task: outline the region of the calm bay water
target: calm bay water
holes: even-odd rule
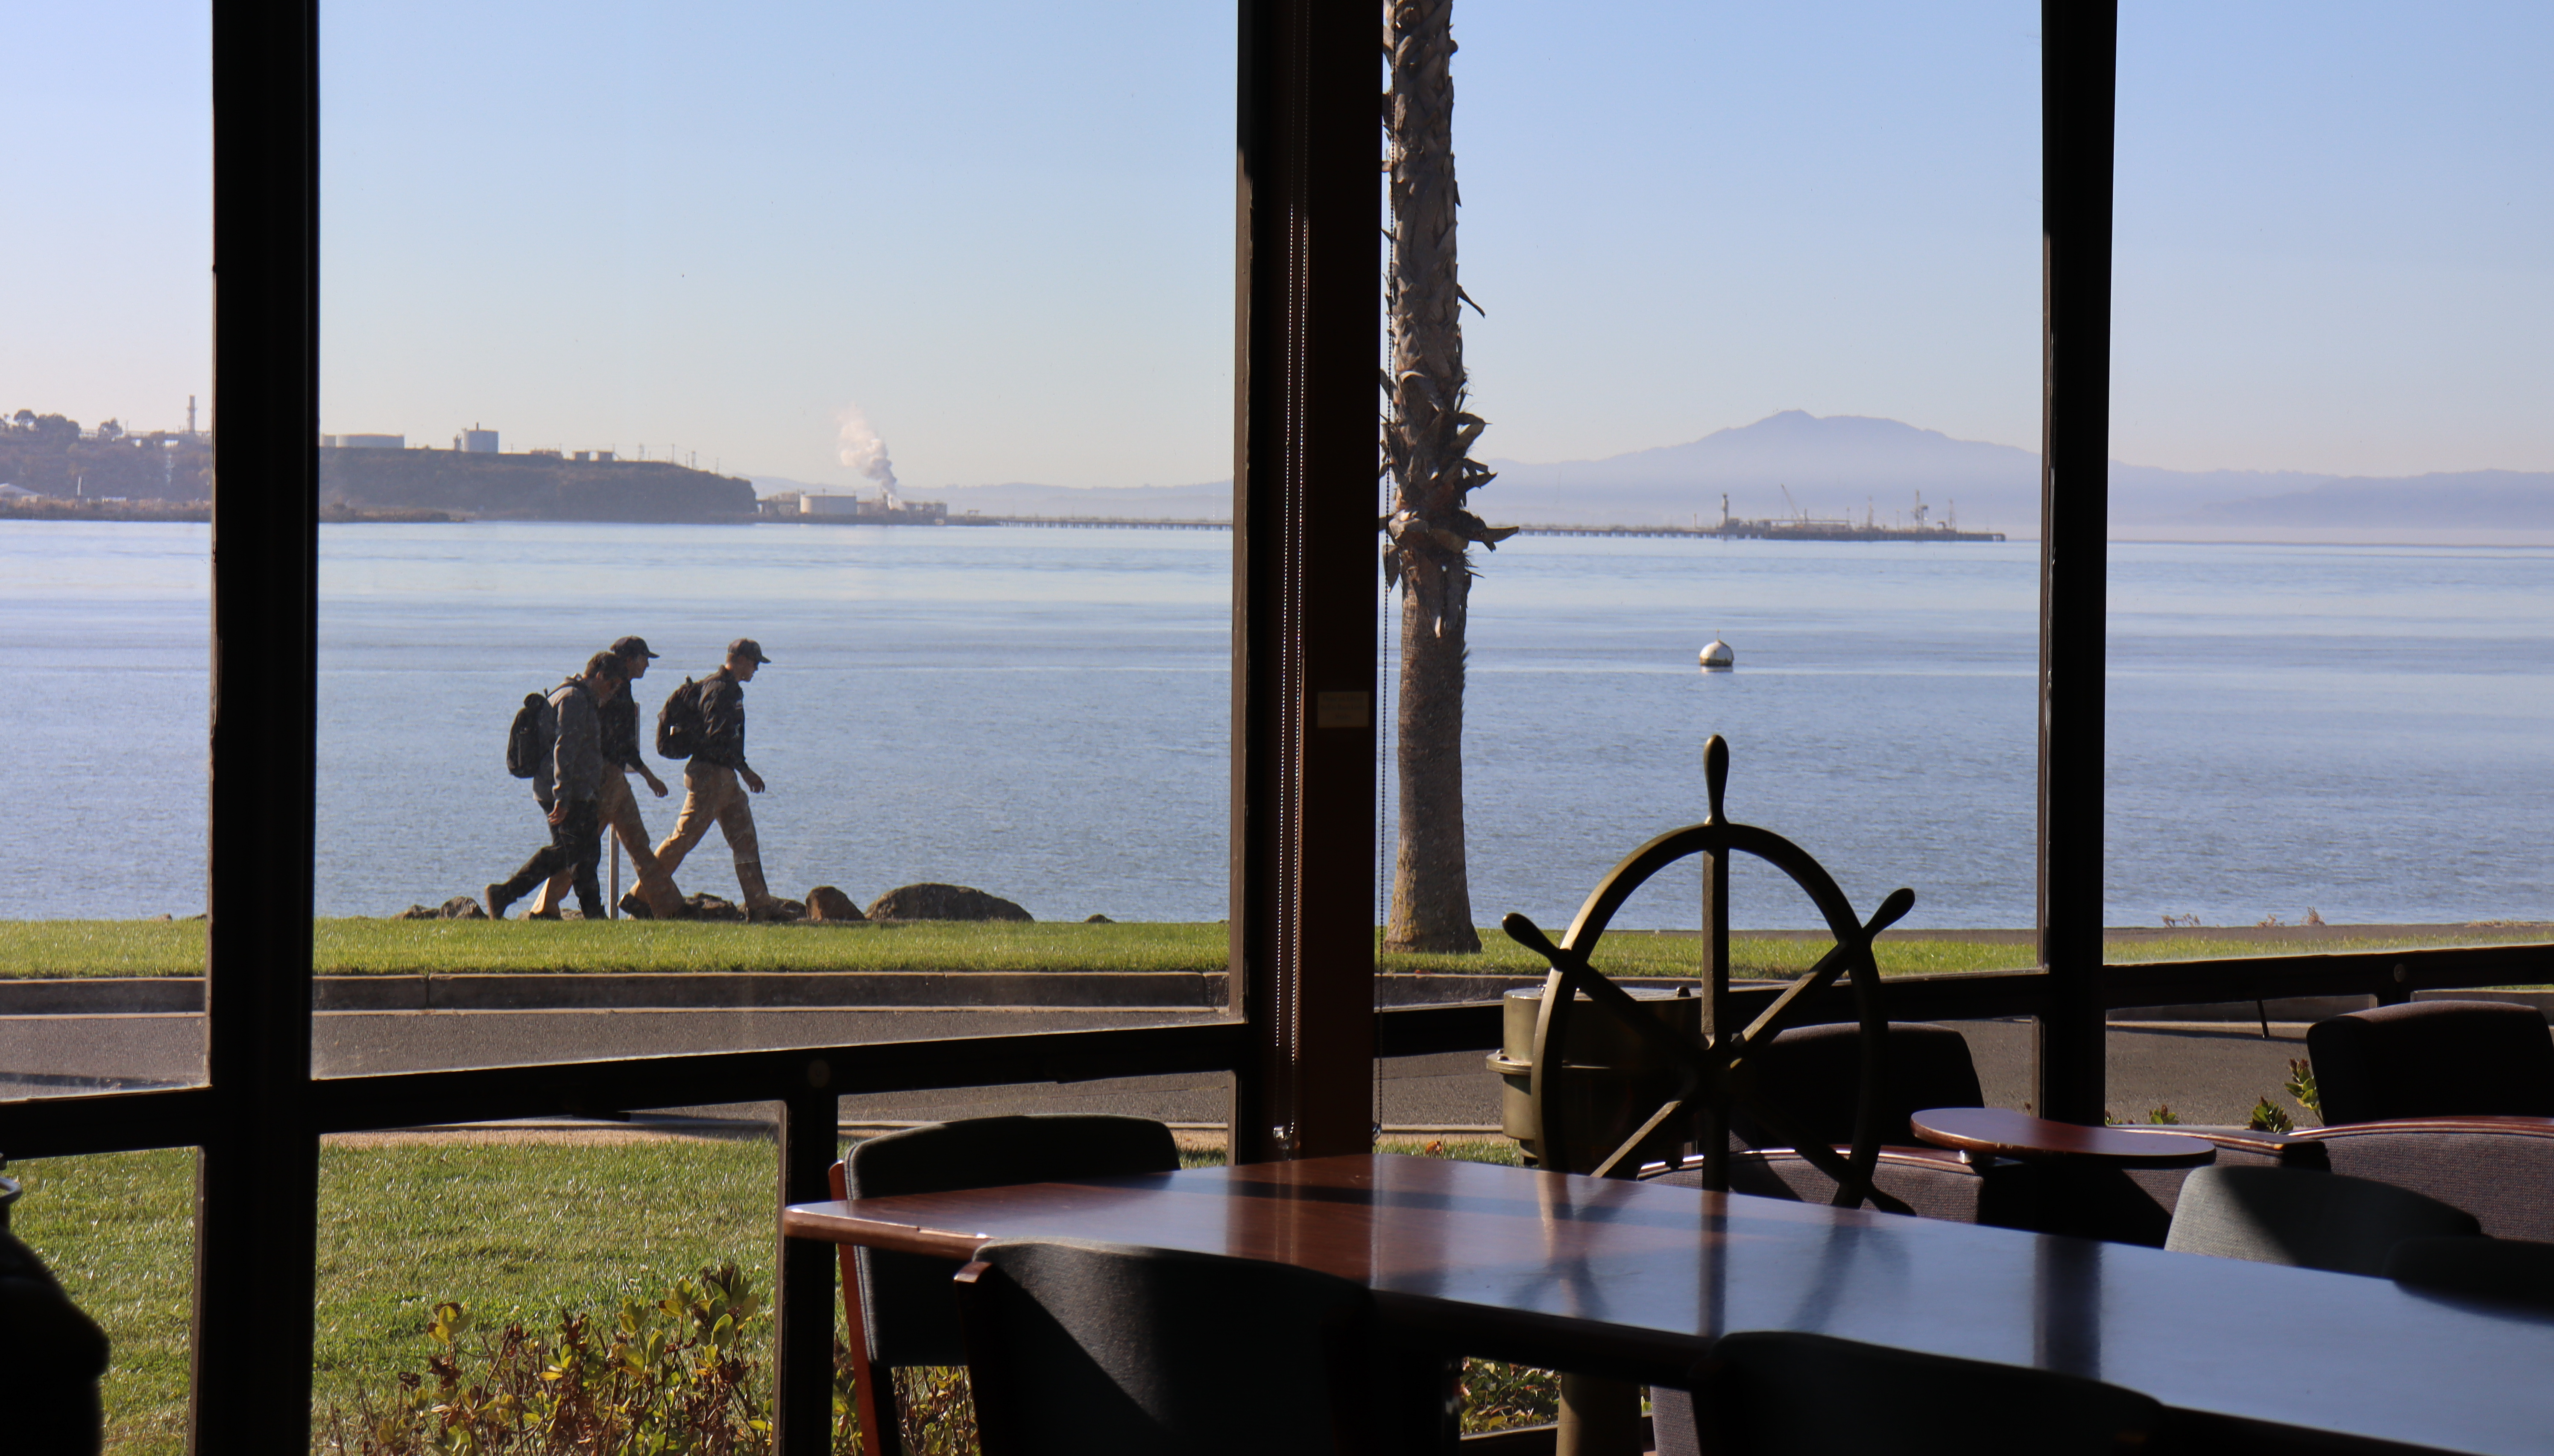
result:
[[[756,635],[775,660],[751,687],[752,757],[772,788],[755,804],[775,889],[834,883],[864,901],[898,883],[952,879],[1015,898],[1042,919],[1214,920],[1225,914],[1229,536],[1219,532],[486,524],[323,528],[318,913],[379,915],[480,889],[543,840],[526,788],[501,770],[502,735],[514,706],[621,632],[641,632],[665,655],[639,690],[647,711],[737,634]],[[1864,911],[1899,883],[1918,892],[1911,928],[2027,925],[2032,914],[2036,547],[1518,539],[1484,559],[1474,598],[1465,768],[1475,919],[1518,908],[1553,926],[1635,843],[1702,814],[1700,743],[1717,730],[1734,744],[1730,809],[1818,854]],[[2129,545],[2112,550],[2110,920],[2131,925],[2177,913],[2234,925],[2315,909],[2332,922],[2548,917],[2537,804],[2554,782],[2554,550]],[[207,568],[202,526],[0,523],[0,655],[13,752],[0,759],[0,791],[18,811],[0,844],[0,917],[185,915],[201,907]],[[1764,874],[1739,877],[1741,924],[1804,924],[1807,907]],[[1697,885],[1660,881],[1625,923],[1689,925]],[[735,893],[715,835],[685,867],[684,888]],[[1736,646],[1737,673],[1700,675],[1693,654],[1716,633]],[[678,801],[641,801],[659,836]]]

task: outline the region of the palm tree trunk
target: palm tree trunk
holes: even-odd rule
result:
[[[1404,574],[1401,607],[1402,647],[1395,731],[1398,777],[1398,826],[1385,944],[1389,950],[1476,953],[1481,946],[1471,913],[1465,853],[1461,752],[1465,655],[1462,616],[1469,587],[1469,569],[1458,556],[1451,568],[1427,562]]]
[[[1451,143],[1451,0],[1387,0],[1383,18],[1392,73],[1389,113],[1393,263],[1386,282],[1391,354],[1383,450],[1395,487],[1395,507],[1384,522],[1386,579],[1401,587],[1402,650],[1397,721],[1398,834],[1385,945],[1390,950],[1474,952],[1480,949],[1469,902],[1463,840],[1461,737],[1470,542],[1492,548],[1513,530],[1491,529],[1465,508],[1469,492],[1492,476],[1468,455],[1485,422],[1466,411],[1456,263],[1456,190]]]

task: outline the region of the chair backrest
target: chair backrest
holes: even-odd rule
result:
[[[2554,1043],[2542,1013],[2529,1006],[2502,1002],[2431,1000],[2371,1009],[2328,1018],[2309,1027],[2307,1041],[2326,1125],[2444,1115],[2554,1116]]]
[[[1850,1023],[1798,1028],[1780,1033],[1764,1051],[1755,1072],[1759,1093],[1811,1137],[1833,1144],[1851,1144],[1860,1073],[1860,1029]],[[1891,1023],[1887,1034],[1887,1082],[1882,1103],[1884,1121],[1880,1140],[1883,1145],[1916,1145],[1909,1121],[1913,1113],[1929,1108],[1983,1106],[1982,1090],[1965,1038],[1949,1027],[1923,1023]],[[1751,1122],[1741,1109],[1732,1111],[1731,1131],[1749,1146],[1763,1147],[1784,1141]]]
[[[42,1260],[15,1236],[0,1231],[0,1446],[12,1451],[93,1453],[101,1449],[103,1426],[100,1381],[108,1368],[109,1340],[94,1321],[74,1304]]]
[[[846,1192],[852,1198],[948,1191],[1014,1184],[1177,1172],[1178,1150],[1168,1127],[1151,1119],[1101,1115],[1014,1115],[933,1124],[870,1138],[856,1145],[845,1161]],[[872,1366],[957,1366],[967,1362],[950,1282],[958,1262],[862,1249],[856,1261],[868,1359]]]
[[[2495,1239],[2554,1240],[2554,1128],[2519,1125],[2504,1127],[2378,1123],[2317,1130],[2313,1143],[2332,1172],[2391,1184],[2433,1197],[2474,1214],[2484,1234]]]
[[[2424,1195],[2376,1181],[2306,1169],[2267,1166],[2210,1167],[2195,1170],[2181,1185],[2165,1244],[2167,1250],[2378,1277],[2394,1245],[2408,1237],[2479,1235],[2479,1226],[2473,1215]]]
[[[2403,1240],[2392,1249],[2383,1271],[2385,1277],[2419,1291],[2523,1304],[2554,1312],[2554,1244],[2490,1238],[2424,1237]]]
[[[1047,1456],[1083,1452],[1116,1456],[1314,1456],[1314,1452],[1412,1451],[1408,1429],[1395,1429],[1374,1399],[1382,1353],[1370,1291],[1358,1284],[1299,1267],[1179,1251],[1078,1241],[1001,1240],[987,1244],[957,1281],[985,1456]]]
[[[1895,1456],[1971,1456],[1984,1452],[2029,1452],[2038,1456],[2160,1456],[2165,1411],[2148,1397],[2087,1378],[2030,1368],[1927,1355],[1805,1333],[1750,1332],[1723,1337],[1693,1374],[1692,1402],[1703,1450],[1727,1456],[1826,1456],[1839,1452],[1888,1452]],[[1659,1456],[1681,1456],[1692,1449],[1672,1445],[1665,1421],[1660,1426]]]

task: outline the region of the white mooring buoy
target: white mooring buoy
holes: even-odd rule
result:
[[[1700,668],[1707,672],[1724,672],[1734,669],[1734,652],[1726,642],[1715,637],[1699,654]]]

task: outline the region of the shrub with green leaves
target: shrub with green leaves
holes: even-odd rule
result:
[[[735,1263],[701,1270],[653,1304],[628,1298],[609,1322],[587,1313],[565,1312],[547,1337],[511,1322],[501,1332],[479,1329],[464,1304],[438,1303],[427,1333],[436,1346],[423,1374],[402,1372],[397,1391],[364,1396],[353,1412],[330,1409],[320,1449],[349,1456],[565,1456],[569,1453],[644,1453],[648,1456],[760,1456],[770,1450],[770,1386],[767,1350],[769,1312]]]
[[[2321,1114],[2319,1089],[2311,1061],[2304,1059],[2291,1059],[2289,1063],[2289,1074],[2282,1089],[2304,1109],[2320,1118]]]
[[[1559,1418],[1559,1378],[1553,1372],[1495,1361],[1465,1359],[1460,1375],[1461,1403],[1460,1432],[1465,1435],[1552,1424]]]

